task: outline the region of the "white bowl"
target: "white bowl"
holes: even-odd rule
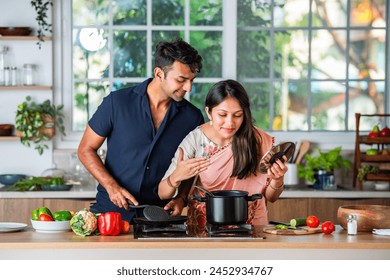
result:
[[[375,185],[375,190],[386,191],[390,189],[390,186],[388,182],[376,182]]]
[[[31,220],[32,227],[37,231],[35,232],[48,233],[56,233],[69,231],[71,229],[70,225],[70,221],[39,221]]]

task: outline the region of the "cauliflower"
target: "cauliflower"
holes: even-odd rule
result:
[[[70,221],[70,224],[72,229],[74,233],[80,236],[87,236],[92,234],[96,231],[97,227],[97,219],[95,214],[90,211],[86,209],[84,209],[75,213],[75,214]]]

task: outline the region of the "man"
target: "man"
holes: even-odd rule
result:
[[[168,203],[168,207],[172,209],[174,214],[180,214],[184,204],[184,196],[178,195],[174,201],[160,200],[158,194],[158,185],[169,165],[180,142],[193,129],[204,122],[202,112],[184,98],[186,92],[190,92],[197,72],[202,69],[202,58],[194,48],[181,39],[171,42],[161,42],[156,46],[154,77],[134,87],[122,89],[111,93],[106,97],[90,120],[79,145],[78,152],[79,159],[99,183],[96,201],[91,207],[91,211],[98,213],[113,211],[120,212],[125,220],[131,221],[136,212],[127,204],[146,204],[164,206]],[[96,152],[107,138],[107,152],[104,165]]]

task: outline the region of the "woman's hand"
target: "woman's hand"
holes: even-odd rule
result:
[[[283,156],[283,161],[279,160],[281,159],[276,159],[274,164],[273,164],[267,169],[268,177],[272,180],[279,181],[283,181],[283,178],[288,169],[287,165],[284,163],[287,161],[287,157],[285,156]]]
[[[183,209],[186,205],[185,206],[185,201],[183,197],[179,196],[170,201],[163,209],[170,212],[170,215],[175,216],[181,215]]]
[[[265,195],[267,199],[267,201],[271,202],[275,202],[279,197],[284,188],[284,176],[288,169],[284,162],[288,161],[287,160],[286,156],[283,156],[283,161],[279,160],[281,159],[276,159],[275,163],[270,166],[267,171],[268,176],[270,180],[269,185],[269,186],[266,190]]]
[[[170,178],[171,182],[175,185],[180,182],[193,177],[203,171],[207,169],[210,164],[210,160],[207,158],[193,158],[185,160],[184,159],[184,153],[182,149],[183,148],[179,148],[179,156],[177,164],[175,171],[171,174]]]

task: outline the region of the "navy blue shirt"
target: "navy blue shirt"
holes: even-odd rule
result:
[[[141,204],[146,204],[163,206],[169,201],[161,201],[158,196],[158,185],[169,166],[176,150],[183,138],[191,131],[204,122],[201,111],[185,99],[180,102],[172,101],[162,123],[156,132],[151,114],[148,97],[146,93],[147,87],[152,79],[148,79],[135,87],[127,88],[112,92],[104,98],[101,104],[90,120],[89,125],[95,133],[107,139],[107,151],[105,165],[108,171],[122,187],[126,188],[137,200]],[[101,213],[112,211],[121,212],[123,218],[130,221],[134,215],[134,210],[127,211],[114,205],[110,200],[107,191],[99,184],[98,191],[95,204],[91,206],[91,211]]]

